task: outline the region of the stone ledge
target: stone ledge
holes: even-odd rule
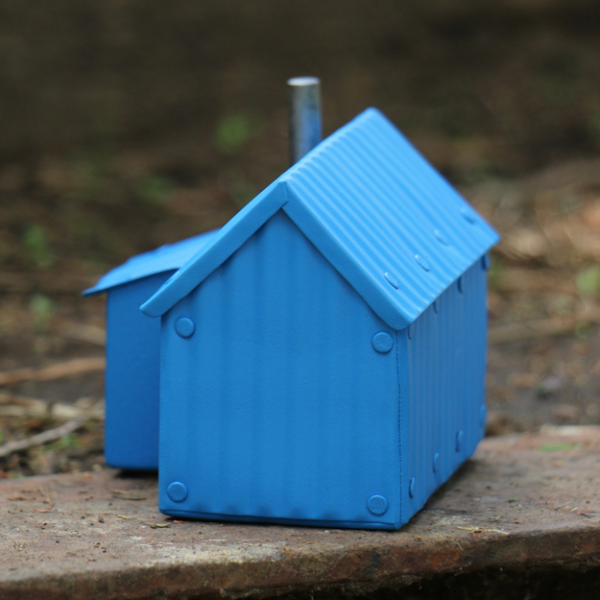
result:
[[[166,518],[157,509],[157,479],[110,471],[31,478],[0,482],[0,598],[48,600],[70,598],[86,600],[243,596],[263,597],[291,593],[302,594],[317,590],[343,590],[347,593],[366,594],[381,588],[400,588],[453,575],[499,571],[587,572],[600,565],[600,427],[547,428],[539,434],[485,438],[473,458],[430,500],[425,509],[398,533],[179,521]]]

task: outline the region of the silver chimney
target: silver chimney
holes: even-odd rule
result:
[[[297,77],[288,80],[289,113],[290,163],[294,164],[318,144],[321,140],[322,133],[321,128],[320,81],[317,77]]]

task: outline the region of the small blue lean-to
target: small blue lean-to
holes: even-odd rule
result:
[[[104,275],[94,287],[85,291],[84,295],[107,294],[107,337],[105,387],[105,459],[107,464],[117,468],[137,470],[157,470],[158,464],[160,323],[145,317],[139,310],[139,306],[211,238],[214,232],[204,234],[133,257],[123,264]]]
[[[370,108],[319,144],[317,127],[301,122],[291,152],[297,162],[219,230],[184,242],[186,252],[165,248],[169,269],[150,253],[106,276],[91,292],[109,290],[107,388],[107,439],[118,450],[110,464],[119,465],[118,453],[134,455],[138,445],[159,458],[159,509],[169,515],[190,518],[394,530],[406,523],[473,452],[485,431],[484,381],[486,358],[486,275],[489,251],[499,236],[414,148],[380,112]],[[135,414],[155,415],[155,401],[160,395],[159,452],[154,431],[147,437],[128,438],[126,431],[135,426]],[[125,334],[123,321],[136,302],[143,306]],[[117,305],[119,289],[128,297]],[[298,87],[315,85],[307,78]],[[121,368],[126,353],[131,361]]]

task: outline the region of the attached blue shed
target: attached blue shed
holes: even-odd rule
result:
[[[382,529],[397,529],[421,508],[429,497],[474,451],[485,430],[484,380],[486,356],[486,273],[489,249],[499,237],[421,156],[382,114],[370,108],[316,147],[247,205],[141,307],[146,315],[162,318],[159,507],[165,514],[198,518]]]
[[[158,469],[158,433],[160,325],[157,321],[148,319],[140,313],[139,306],[163,284],[168,278],[203,246],[215,233],[210,232],[133,257],[123,264],[104,275],[94,287],[85,291],[85,296],[107,292],[107,334],[105,392],[106,409],[105,430],[105,457],[107,464],[117,468],[151,470]]]

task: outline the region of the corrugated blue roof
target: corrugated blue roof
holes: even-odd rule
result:
[[[95,286],[85,291],[84,295],[98,294],[116,286],[160,273],[178,269],[199,251],[218,231],[212,231],[169,245],[164,245],[154,250],[130,258],[123,264],[113,269],[103,276]]]
[[[398,330],[409,325],[453,282],[499,240],[498,235],[378,110],[368,109],[324,141],[281,176],[242,210],[141,307],[148,316],[160,316],[187,294],[234,252],[265,222],[281,208],[383,320]]]

